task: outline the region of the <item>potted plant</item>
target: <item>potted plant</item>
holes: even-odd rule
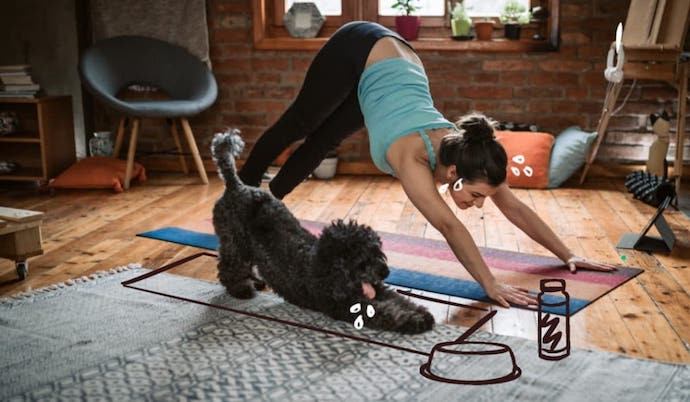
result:
[[[451,30],[453,38],[460,38],[464,37],[467,38],[470,34],[472,24],[472,20],[467,14],[462,0],[458,1],[454,1],[452,6],[450,0],[448,3],[448,9],[450,13]]]
[[[474,25],[475,27],[475,31],[477,36],[477,40],[484,41],[490,41],[492,38],[494,25],[494,21],[487,17],[486,17],[481,20],[475,21]]]
[[[516,0],[508,0],[505,4],[502,12],[499,18],[500,22],[504,24],[505,38],[515,40],[521,39],[520,38],[521,25],[529,23],[529,13],[526,7]]]
[[[419,16],[414,16],[410,14],[417,10],[415,3],[419,0],[397,0],[391,7],[400,11],[404,14],[395,17],[396,31],[406,40],[416,40],[418,36],[418,33],[421,21]]]

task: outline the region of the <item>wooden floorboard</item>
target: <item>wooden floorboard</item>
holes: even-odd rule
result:
[[[515,190],[516,195],[546,221],[571,249],[584,256],[614,263],[626,263],[646,271],[635,279],[604,296],[571,319],[573,346],[671,362],[690,363],[690,218],[678,211],[666,210],[665,216],[677,237],[677,243],[672,252],[655,254],[615,249],[622,234],[640,231],[655,209],[636,200],[624,190],[623,179],[590,178],[583,188],[564,188],[552,190]],[[0,296],[6,296],[135,262],[151,269],[200,251],[194,248],[137,237],[136,233],[166,226],[174,226],[210,218],[215,199],[223,192],[223,182],[213,174],[208,186],[200,185],[193,175],[154,172],[146,185],[135,185],[127,193],[117,194],[107,191],[62,191],[43,193],[30,186],[0,184],[0,206],[45,211],[42,229],[44,254],[30,259],[29,277],[22,282],[17,279],[13,260],[0,259]],[[327,222],[337,218],[354,219],[377,230],[442,240],[441,234],[429,224],[407,198],[397,180],[381,176],[339,176],[332,180],[308,180],[286,197],[285,203],[298,218]],[[546,255],[550,253],[510,224],[489,199],[482,209],[458,210],[447,196],[443,198],[464,223],[479,246]],[[498,314],[481,330],[536,340],[536,312],[501,307],[460,298],[415,291],[419,294],[450,302],[497,310]],[[428,306],[438,321],[467,328],[488,312],[426,301],[412,297],[415,302]],[[187,266],[177,269],[173,273],[215,281],[213,260],[200,259]]]

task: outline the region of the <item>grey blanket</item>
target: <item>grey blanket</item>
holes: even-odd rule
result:
[[[155,38],[179,45],[185,48],[205,62],[210,65],[208,32],[205,0],[90,0],[91,18],[94,41],[120,35],[137,35]]]
[[[596,401],[681,401],[690,399],[690,368],[595,351],[573,350],[571,356],[557,363],[538,359],[534,341],[476,332],[469,340],[489,340],[510,345],[523,372],[517,380],[495,385],[469,386],[432,381],[420,375],[419,366],[426,362],[426,356],[282,324],[125,288],[119,282],[147,271],[133,269],[47,290],[0,302],[0,400],[72,400],[76,399],[143,400],[409,400],[450,401],[455,400]],[[415,350],[430,351],[435,344],[457,338],[464,329],[440,324],[431,332],[415,336],[355,329],[351,323],[335,322],[318,313],[302,310],[266,292],[247,302],[229,298],[220,284],[163,273],[139,283],[147,288],[367,338]],[[477,361],[451,368],[457,376],[493,369]]]

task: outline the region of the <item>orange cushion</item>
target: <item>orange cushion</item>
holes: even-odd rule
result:
[[[508,156],[507,177],[507,182],[509,186],[527,188],[547,188],[549,181],[549,176],[548,178],[551,149],[554,142],[554,137],[549,133],[530,132],[496,131],[495,133],[498,140],[504,147]]]
[[[95,156],[82,159],[78,161],[62,173],[56,178],[50,181],[50,186],[54,188],[79,189],[88,189],[111,188],[116,192],[123,192],[122,184],[124,180],[126,172],[126,161],[110,157]],[[146,181],[145,168],[135,161],[132,171],[132,180]]]

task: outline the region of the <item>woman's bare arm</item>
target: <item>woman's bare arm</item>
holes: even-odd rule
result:
[[[536,304],[536,298],[528,293],[526,289],[514,287],[498,282],[490,271],[466,227],[461,223],[439,194],[434,183],[433,175],[425,163],[411,159],[412,160],[398,162],[396,172],[408,197],[432,226],[438,230],[443,235],[456,257],[486,292],[488,296],[505,307],[509,307],[509,303],[526,305],[531,304]]]
[[[525,233],[531,238],[549,250],[566,264],[572,272],[576,271],[577,267],[602,271],[609,271],[617,269],[614,265],[595,261],[576,256],[561,240],[545,222],[530,208],[517,198],[505,183],[500,185],[497,191],[491,198],[496,205],[507,218],[511,222]]]

